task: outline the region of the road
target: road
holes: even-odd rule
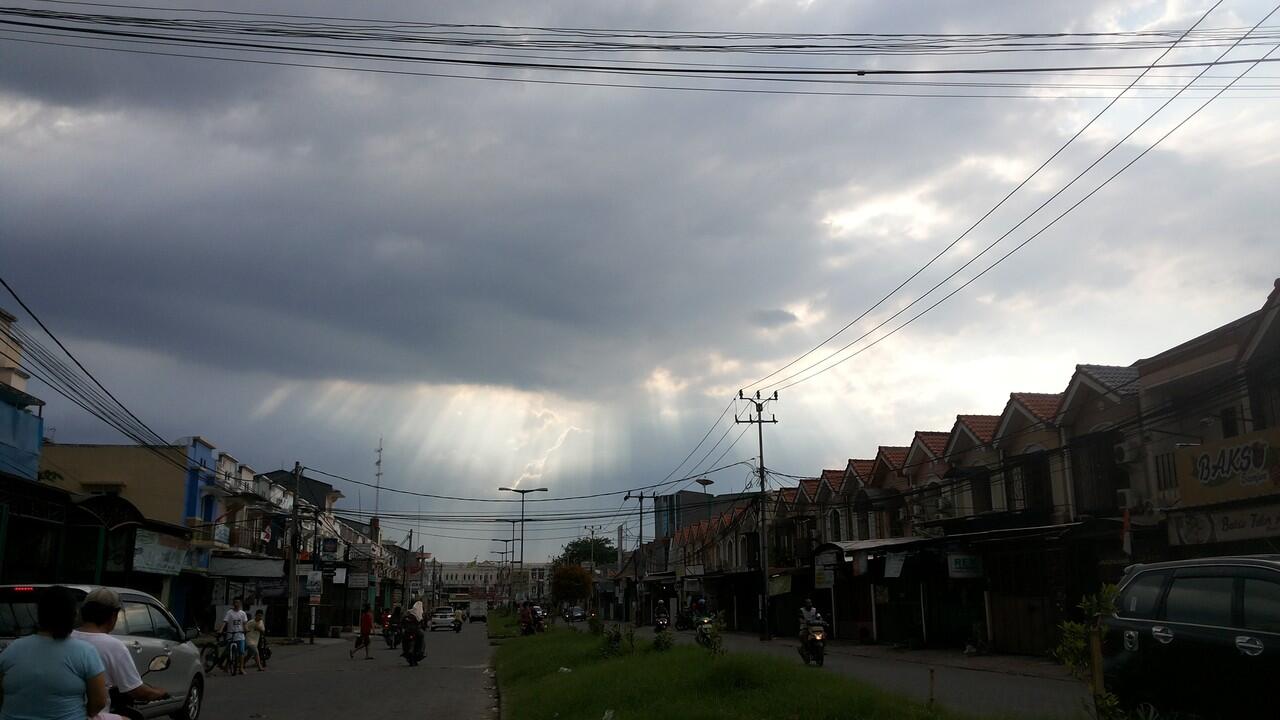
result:
[[[497,717],[494,684],[488,670],[491,653],[483,623],[468,624],[459,635],[452,632],[427,633],[427,658],[416,669],[408,666],[396,650],[390,650],[380,636],[375,635],[370,660],[348,658],[349,641],[318,640],[316,645],[275,646],[273,659],[265,673],[250,668],[244,676],[228,677],[218,670],[207,682],[206,704],[201,716],[206,720],[314,720],[318,718],[359,718],[363,720],[401,720],[412,717],[445,717],[463,720],[489,720]]]
[[[937,703],[954,710],[980,715],[996,715],[1000,717],[1082,718],[1089,696],[1084,684],[1075,681],[942,666],[935,666],[934,697]],[[841,652],[834,647],[827,656],[824,668],[815,672],[834,672],[864,681],[879,688],[924,702],[929,699],[929,666],[912,661],[860,656]],[[748,635],[725,633],[725,647],[730,652],[752,652],[773,654],[801,664],[795,641],[781,640],[765,643]],[[685,631],[676,633],[680,642],[693,642],[693,633]],[[653,632],[650,627],[637,632]]]

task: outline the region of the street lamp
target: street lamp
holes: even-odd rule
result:
[[[533,492],[548,492],[548,488],[543,487],[539,488],[523,489],[519,488],[499,487],[498,491],[506,491],[518,493],[521,499],[521,512],[520,525],[521,529],[520,544],[520,565],[522,572],[524,568],[523,563],[523,553],[525,541],[524,535],[525,513],[525,503],[526,495]]]
[[[708,478],[704,477],[695,480],[696,483],[702,486],[704,494],[704,504],[706,504],[708,526],[710,523],[711,507],[709,501],[707,487],[710,485],[714,484],[714,481]]]

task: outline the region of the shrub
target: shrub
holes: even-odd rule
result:
[[[674,634],[669,630],[665,629],[656,633],[654,638],[653,645],[654,650],[658,652],[664,652],[670,650],[674,645]]]
[[[588,625],[590,633],[596,635],[601,635],[604,631],[604,623],[596,616],[592,615],[588,620]]]
[[[601,654],[606,657],[612,657],[622,654],[622,630],[617,626],[611,626],[603,630],[603,642],[601,650]]]

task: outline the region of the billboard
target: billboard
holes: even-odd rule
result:
[[[1177,451],[1177,473],[1182,507],[1191,507],[1269,495],[1280,494],[1280,429],[1269,429],[1237,436],[1210,443],[1182,448]]]

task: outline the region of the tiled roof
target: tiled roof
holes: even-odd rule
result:
[[[782,488],[780,492],[781,497],[784,502],[791,504],[795,502],[799,488],[797,487],[790,487],[788,488]]]
[[[1108,389],[1113,391],[1122,396],[1136,395],[1139,390],[1138,380],[1139,373],[1136,367],[1080,364],[1076,366],[1078,371],[1083,372]]]
[[[944,431],[916,431],[915,435],[928,450],[936,457],[941,457],[945,451],[946,444],[949,437],[949,433]]]
[[[845,470],[824,469],[822,473],[822,479],[826,481],[834,494],[838,494],[843,490]]]
[[[812,479],[808,479],[800,481],[800,485],[803,489],[807,498],[811,501],[816,500],[821,480],[816,478]]]
[[[852,464],[854,472],[857,476],[865,480],[869,480],[875,463],[874,459],[850,459],[848,462]]]
[[[892,469],[899,469],[905,461],[909,448],[905,446],[880,446],[878,449],[878,456],[882,456]]]
[[[1043,393],[1012,393],[1011,397],[1021,404],[1039,420],[1049,422],[1053,421],[1056,416],[1063,397],[1062,393],[1047,394]]]
[[[993,439],[995,431],[999,423],[1000,416],[994,415],[958,415],[957,420],[965,425],[981,443],[989,443]]]

